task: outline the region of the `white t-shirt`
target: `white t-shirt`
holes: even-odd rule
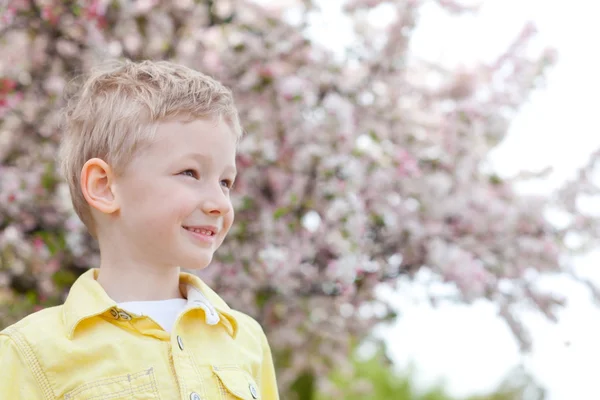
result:
[[[204,310],[205,316],[205,322],[209,325],[214,325],[218,323],[220,319],[218,312],[210,302],[199,290],[189,284],[187,287],[187,299],[180,298],[156,301],[137,301],[123,302],[118,305],[120,308],[133,314],[149,317],[159,324],[165,331],[171,333],[179,314],[189,307],[198,307]]]
[[[124,302],[119,304],[119,307],[131,313],[152,318],[156,322],[166,331],[170,333],[172,330],[179,314],[185,309],[188,303],[187,299],[172,299],[156,301],[138,301]]]

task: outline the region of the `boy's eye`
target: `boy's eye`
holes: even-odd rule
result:
[[[192,169],[188,169],[183,171],[180,173],[182,175],[189,176],[193,178],[197,179],[199,175],[198,175],[197,171],[196,171]]]
[[[231,189],[233,185],[233,181],[228,179],[226,179],[221,181],[221,185],[229,189]]]

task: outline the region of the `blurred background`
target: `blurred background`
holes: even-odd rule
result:
[[[600,57],[591,44],[600,31],[594,21],[600,6],[590,1],[494,0],[471,1],[433,0],[283,0],[279,1],[203,0],[4,0],[0,4],[0,322],[2,328],[33,311],[61,303],[73,280],[97,262],[97,249],[74,214],[65,185],[57,175],[55,154],[60,135],[59,115],[68,81],[107,58],[171,59],[217,77],[233,89],[247,133],[237,159],[241,174],[235,190],[236,224],[214,264],[199,274],[230,303],[261,321],[273,347],[282,399],[547,399],[595,399],[600,393],[593,375],[600,353],[600,288],[596,162],[600,139],[595,97],[600,90]]]

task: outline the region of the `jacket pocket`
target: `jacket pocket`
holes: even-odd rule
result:
[[[238,399],[247,400],[260,400],[261,398],[259,387],[253,377],[245,370],[237,366],[212,366],[212,370],[218,379],[222,400],[234,400]]]
[[[97,380],[92,382],[86,383],[67,393],[64,398],[66,400],[147,400],[160,399],[155,379],[153,367],[137,373],[119,375]]]

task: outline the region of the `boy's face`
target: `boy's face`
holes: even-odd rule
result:
[[[127,245],[135,260],[160,265],[198,269],[206,267],[211,261],[215,251],[222,243],[232,224],[234,217],[229,192],[235,178],[236,137],[226,123],[209,120],[196,120],[190,123],[166,122],[159,125],[155,141],[147,148],[141,151],[129,165],[122,175],[115,180],[119,205],[118,222],[123,237],[132,240]]]

